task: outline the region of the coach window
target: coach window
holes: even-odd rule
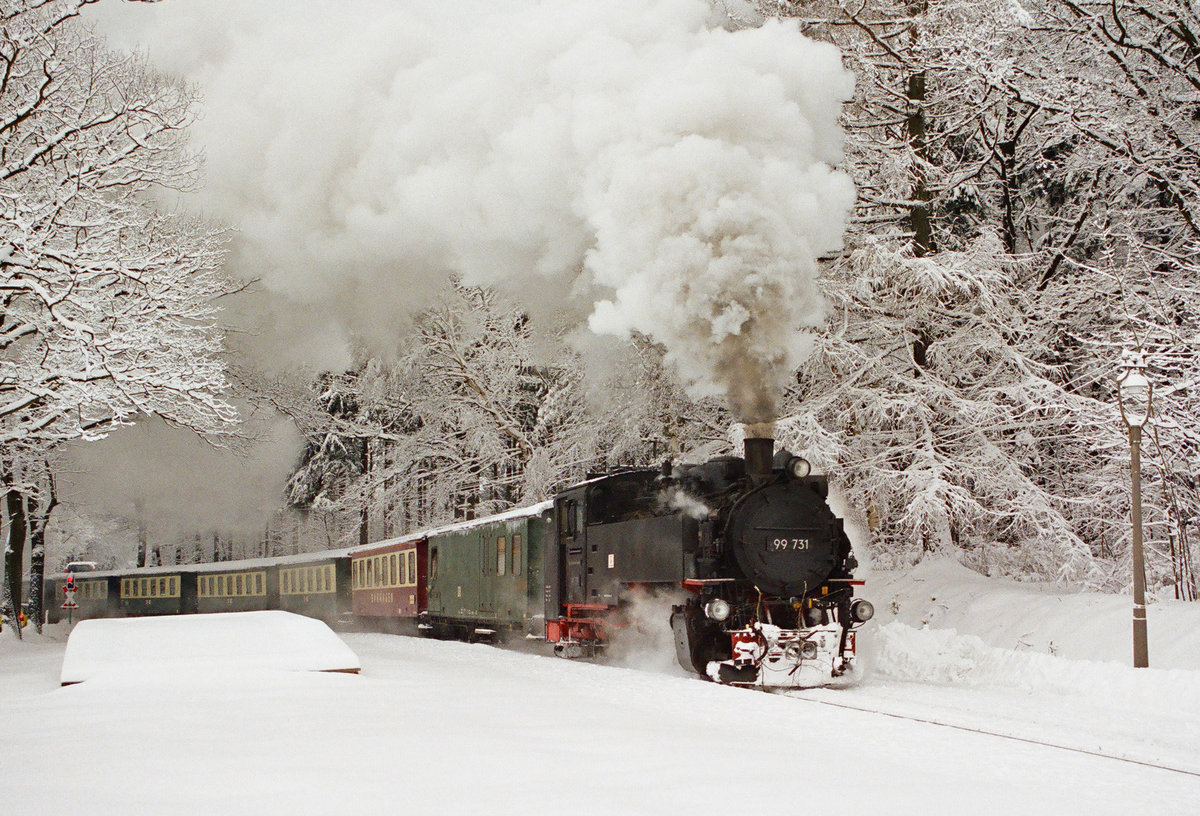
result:
[[[438,552],[437,548],[432,548],[430,551],[429,580],[431,583],[437,577],[438,565]]]
[[[506,539],[500,536],[497,540],[497,562],[496,575],[503,576],[506,572]]]
[[[399,553],[393,553],[390,557],[390,584],[394,586],[398,585],[400,581],[399,568]]]
[[[521,558],[522,542],[522,536],[518,534],[513,536],[512,549],[512,572],[515,576],[521,574],[522,568]]]

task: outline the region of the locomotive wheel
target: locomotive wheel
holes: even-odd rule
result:
[[[689,600],[685,605],[673,607],[671,619],[677,659],[682,667],[708,678],[707,666],[710,661],[729,658],[728,648],[722,648],[722,644],[728,644],[729,639],[716,624],[705,616],[697,601]]]

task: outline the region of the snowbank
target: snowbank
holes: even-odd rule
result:
[[[267,670],[359,672],[360,664],[356,655],[321,621],[282,611],[266,611],[165,617],[89,620],[80,622],[70,634],[63,658],[60,682],[64,685],[82,682],[97,676],[132,673],[141,676],[156,672],[199,671],[224,673]]]
[[[1073,591],[1054,584],[1026,583],[983,576],[948,558],[927,559],[908,570],[871,573],[860,593],[874,603],[879,628],[895,620],[915,629],[951,630],[960,635],[974,635],[990,646],[1021,652],[1036,652],[1074,660],[1109,661],[1129,666],[1132,661],[1132,601],[1129,596]],[[1150,603],[1147,614],[1150,666],[1155,669],[1184,669],[1200,671],[1200,604],[1163,600]],[[880,635],[884,641],[898,636],[897,631]]]
[[[1162,703],[1180,712],[1200,717],[1200,672],[1184,670],[1136,669],[1115,663],[1065,659],[1045,654],[992,647],[976,636],[960,635],[953,630],[918,630],[894,620],[877,630],[872,648],[872,670],[891,679],[981,687],[1008,688],[1035,693],[1071,694],[1086,697],[1101,703],[1116,699],[1149,707]]]

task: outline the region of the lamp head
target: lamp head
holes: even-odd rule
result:
[[[1117,380],[1120,408],[1123,421],[1130,427],[1144,427],[1149,419],[1151,412],[1152,385],[1145,375],[1146,362],[1144,351],[1139,350],[1125,350],[1122,354]]]

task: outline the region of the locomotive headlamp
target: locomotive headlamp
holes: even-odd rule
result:
[[[861,623],[868,621],[874,617],[874,609],[873,604],[866,600],[862,599],[857,599],[851,604],[850,611],[850,615],[854,621]]]
[[[800,479],[807,477],[811,472],[811,466],[808,461],[800,457],[792,457],[787,464],[787,471],[793,478]]]
[[[801,648],[801,656],[808,659],[816,658],[818,654],[818,647],[816,643],[810,640],[802,641]]]
[[[797,662],[801,659],[802,653],[801,643],[797,642],[791,642],[784,649],[784,655],[786,659],[792,662]]]
[[[729,617],[731,610],[730,604],[726,601],[718,598],[710,601],[705,605],[704,610],[707,617],[716,621],[724,621]]]

